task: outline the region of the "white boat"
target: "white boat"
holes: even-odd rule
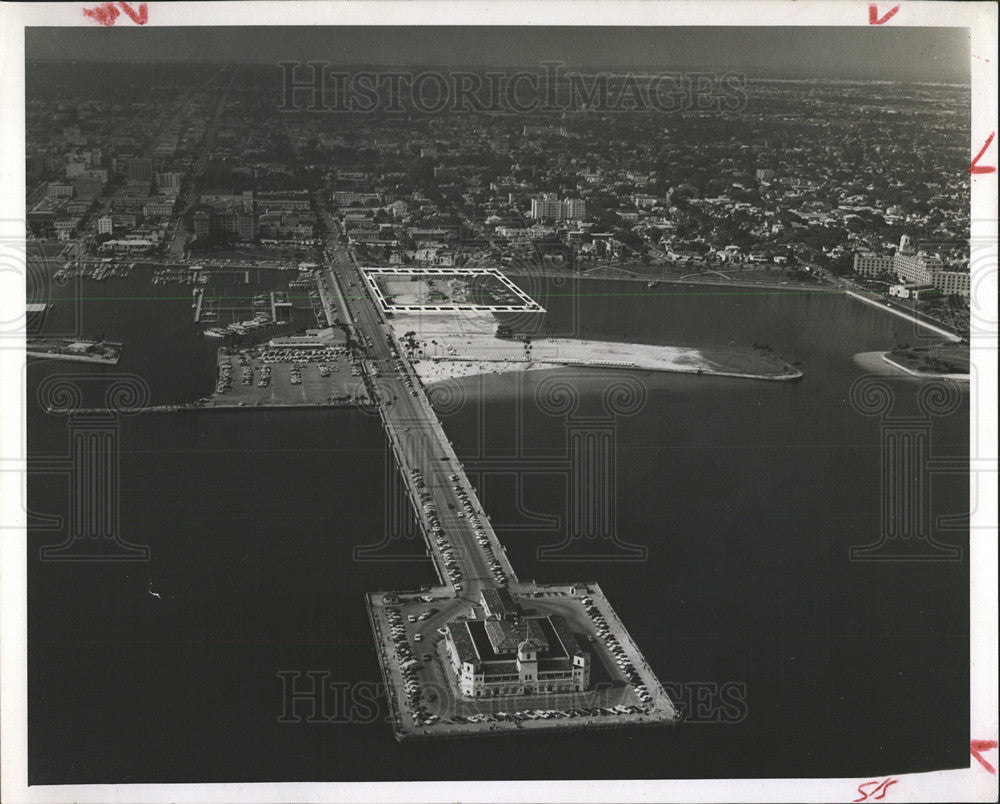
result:
[[[209,328],[204,331],[204,335],[208,337],[216,338],[220,338],[225,337],[227,331],[217,328]]]

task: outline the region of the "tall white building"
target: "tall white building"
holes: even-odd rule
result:
[[[854,257],[854,273],[860,276],[869,277],[875,277],[893,273],[894,265],[894,257],[888,255],[884,256],[875,254],[871,252],[857,252]]]
[[[560,200],[553,195],[548,194],[531,200],[531,218],[536,219],[577,220],[586,217],[586,205],[584,199],[570,199]]]
[[[948,266],[938,254],[914,245],[907,236],[902,235],[898,252],[892,256],[882,256],[869,252],[857,252],[854,257],[854,270],[857,275],[870,277],[893,273],[903,283],[918,286],[932,286],[945,295],[957,294],[969,298],[971,279],[969,270],[961,266]]]
[[[904,254],[898,251],[894,259],[894,271],[903,280],[918,284],[934,284],[934,274],[943,270],[943,264],[940,258],[921,252]]]
[[[941,293],[946,295],[957,294],[968,298],[970,295],[971,276],[969,271],[956,271],[942,270],[934,274],[934,281],[935,287],[939,289]]]
[[[577,220],[586,217],[586,205],[584,199],[567,199],[562,202],[564,212],[563,219]]]

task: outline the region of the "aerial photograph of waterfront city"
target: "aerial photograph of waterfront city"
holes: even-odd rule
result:
[[[970,303],[969,44],[959,28],[332,28],[118,29],[27,28],[25,74],[28,531],[28,771],[31,784],[874,776],[969,767],[969,453]]]

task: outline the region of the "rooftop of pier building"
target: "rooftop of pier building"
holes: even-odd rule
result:
[[[586,656],[564,618],[559,615],[543,615],[525,610],[515,602],[506,588],[484,590],[481,597],[484,616],[468,620],[455,620],[447,624],[447,637],[455,647],[455,653],[460,662],[469,662],[476,666],[486,665],[491,673],[515,672],[519,648],[526,645],[536,652],[540,670],[570,670],[574,656]]]

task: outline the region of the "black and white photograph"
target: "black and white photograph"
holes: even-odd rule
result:
[[[0,10],[3,149],[0,224],[0,512],[4,801],[991,801],[997,798],[997,5],[989,3],[367,2],[5,4]]]

